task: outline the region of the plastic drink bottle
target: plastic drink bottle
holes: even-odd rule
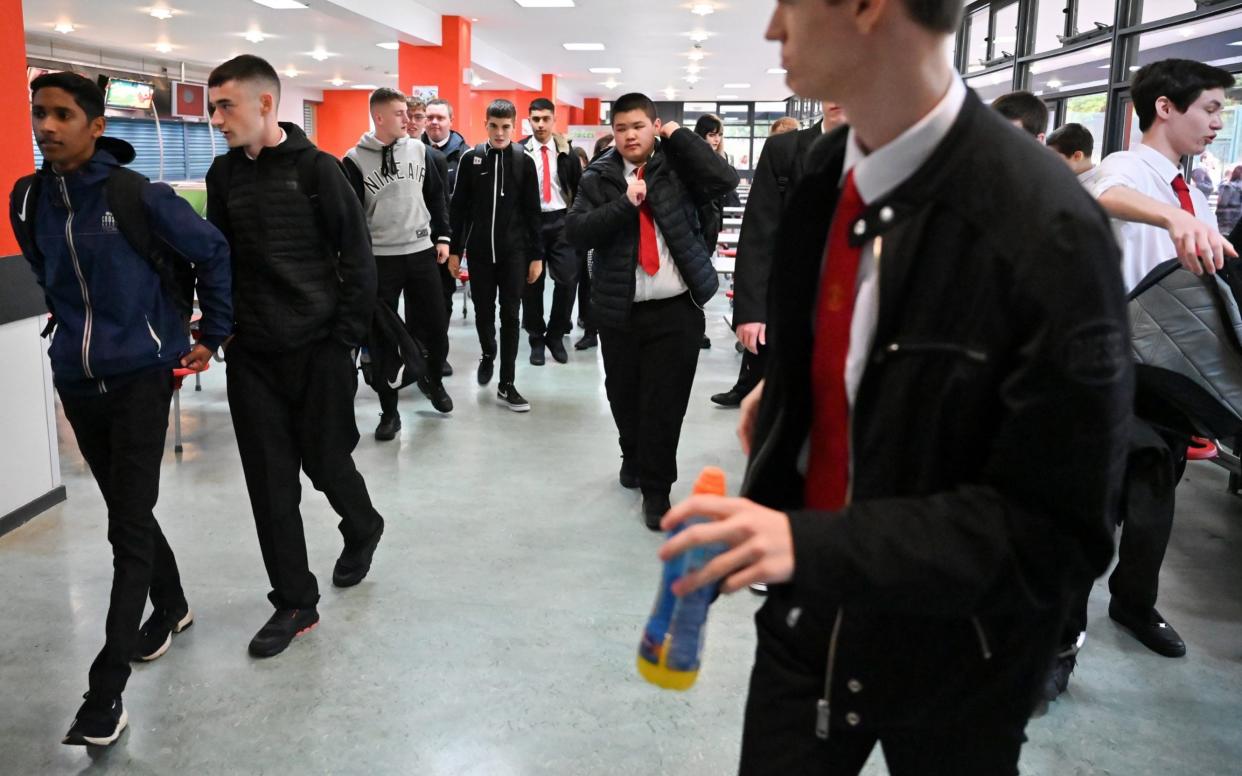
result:
[[[674,595],[672,585],[685,574],[699,570],[725,549],[724,544],[715,544],[691,549],[665,562],[660,586],[653,610],[643,633],[637,656],[638,672],[648,681],[663,688],[677,690],[688,690],[696,681],[700,665],[708,608],[717,595],[719,584],[710,585],[681,597]],[[726,492],[724,471],[714,467],[703,469],[694,487],[694,493],[724,496]],[[693,517],[671,532],[670,537],[695,524],[709,521],[706,517]]]

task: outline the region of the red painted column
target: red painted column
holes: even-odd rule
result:
[[[341,90],[323,90],[323,101],[318,110],[318,146],[323,150],[340,158],[351,148],[356,145],[361,136],[369,130],[370,124],[369,102],[370,92],[365,90],[339,89]]]
[[[596,125],[600,124],[601,118],[601,98],[586,98],[584,101],[583,116],[582,123],[586,125]]]
[[[407,94],[414,86],[436,86],[439,97],[448,101],[454,107],[454,129],[462,134],[468,142],[481,136],[482,121],[471,109],[471,88],[465,81],[462,73],[471,66],[471,43],[472,25],[469,19],[461,16],[443,16],[442,21],[442,41],[440,46],[414,46],[401,42],[398,53],[399,88]]]
[[[34,171],[27,71],[22,2],[18,0],[0,0],[0,96],[0,104],[6,105],[6,110],[0,113],[0,192],[7,204],[8,195],[17,179]],[[8,218],[4,218],[0,228],[0,260],[20,254],[20,249],[11,231]]]

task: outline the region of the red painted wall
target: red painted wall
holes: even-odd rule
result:
[[[466,18],[458,16],[443,16],[442,21],[442,42],[440,46],[412,46],[401,42],[398,53],[399,89],[406,93],[415,85],[435,85],[440,98],[448,100],[454,109],[454,128],[469,141],[481,135],[482,121],[477,119],[477,112],[472,109],[471,87],[463,83],[463,71],[471,66],[471,22]]]
[[[32,148],[28,85],[26,78],[26,53],[21,0],[0,0],[0,104],[7,106],[0,114],[0,192],[6,205],[15,180],[34,171],[34,160]],[[20,250],[6,218],[0,220],[0,258],[19,254]]]
[[[356,145],[360,137],[370,129],[369,100],[370,92],[365,90],[339,89],[323,91],[323,101],[318,110],[318,145],[321,149],[338,157],[343,157],[348,150]]]

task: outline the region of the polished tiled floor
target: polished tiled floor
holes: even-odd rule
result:
[[[734,771],[753,639],[749,593],[721,601],[713,609],[704,671],[692,692],[672,695],[644,684],[633,670],[634,648],[657,583],[656,537],[641,527],[638,496],[617,486],[615,435],[607,409],[598,350],[538,369],[519,362],[518,385],[535,409],[525,417],[506,412],[472,378],[478,349],[470,324],[455,319],[453,331],[453,416],[438,417],[423,400],[406,399],[401,441],[381,445],[370,438],[378,403],[364,386],[356,406],[364,437],[355,457],[389,526],[369,580],[349,592],[332,589],[328,578],[340,544],[331,509],[307,483],[303,504],[312,563],[323,588],[321,627],[275,660],[254,661],[245,644],[271,611],[218,367],[204,377],[204,391],[184,393],[186,454],[166,457],[158,515],[177,554],[197,622],[162,660],[135,670],[126,698],[133,725],[113,750],[94,753],[58,744],[85,688],[85,671],[101,642],[110,568],[101,500],[61,420],[62,466],[70,500],[0,540],[0,589],[4,594],[0,654],[0,774],[401,774],[507,776],[618,774],[714,775]],[[1068,694],[1030,727],[1022,772],[1030,774],[1232,774],[1242,770],[1242,504],[1224,492],[1225,474],[1209,464],[1196,464],[1181,487],[1178,520],[1163,577],[1161,608],[1191,645],[1186,660],[1165,660],[1143,650],[1106,619],[1106,591],[1097,585],[1088,644]],[[715,348],[704,353],[681,448],[682,496],[701,465],[721,465],[736,483],[744,465],[733,438],[734,413],[713,408],[706,397],[731,385],[739,361],[721,317],[728,310],[721,298],[708,311]],[[886,772],[877,754],[866,773]]]

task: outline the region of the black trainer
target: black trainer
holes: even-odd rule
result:
[[[424,378],[417,381],[419,389],[437,411],[443,414],[452,413],[454,405],[441,380],[434,381]]]
[[[660,531],[660,523],[664,516],[671,508],[670,498],[668,492],[661,492],[645,491],[643,495],[643,509],[645,525],[652,531]]]
[[[726,392],[716,394],[711,396],[710,399],[713,403],[726,408],[734,408],[739,407],[746,395],[734,388]]]
[[[706,335],[704,335],[701,342],[701,349],[710,349],[712,346],[710,338]]]
[[[445,361],[442,365],[441,370],[441,376],[444,377],[453,376],[453,368],[449,362]]]
[[[640,487],[640,482],[636,466],[626,459],[623,458],[618,478],[621,486],[627,489],[636,489]]]
[[[333,584],[338,587],[345,588],[357,585],[365,578],[371,566],[374,554],[384,532],[384,526],[382,522],[374,535],[364,544],[357,548],[345,548],[335,564],[333,575]]]
[[[283,652],[296,637],[303,635],[316,627],[319,621],[317,609],[312,607],[307,609],[278,609],[254,637],[249,644],[249,652],[252,656],[260,658],[272,657]]]
[[[530,364],[536,366],[542,366],[546,364],[545,349],[545,344],[543,338],[531,336],[529,340],[531,350],[529,360]]]
[[[400,417],[398,413],[394,412],[390,413],[383,413],[374,433],[375,439],[379,441],[391,441],[396,437],[402,426]]]
[[[530,405],[512,384],[501,384],[498,389],[497,400],[501,405],[506,407],[512,411],[522,413],[531,411]]]
[[[598,346],[598,338],[596,332],[592,330],[588,330],[574,345],[575,350],[582,351],[594,348]]]
[[[85,693],[85,699],[68,731],[62,741],[64,745],[79,746],[109,746],[117,740],[128,724],[128,716],[120,698],[115,699],[108,703],[100,703],[93,700],[90,693]]]
[[[1186,653],[1186,646],[1181,637],[1153,606],[1145,611],[1132,611],[1121,606],[1113,598],[1108,609],[1109,617],[1131,633],[1142,644],[1157,654],[1168,657],[1183,657]]]
[[[547,337],[545,341],[547,349],[557,363],[564,364],[568,362],[568,354],[563,341],[563,337]]]
[[[165,654],[171,646],[173,635],[181,633],[192,625],[194,620],[192,612],[187,606],[175,611],[154,611],[140,629],[138,642],[130,660],[137,662],[151,662]]]
[[[477,372],[477,381],[479,385],[488,385],[492,379],[494,372],[494,357],[483,356],[480,360]]]

